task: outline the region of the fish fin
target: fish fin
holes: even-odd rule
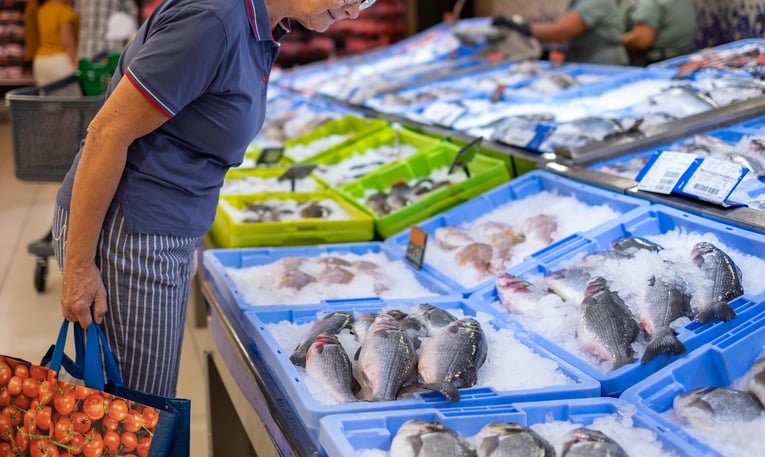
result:
[[[459,389],[450,383],[429,383],[427,384],[422,384],[423,388],[441,393],[449,400],[453,402],[456,402],[460,401],[460,396]]]
[[[356,395],[361,391],[362,387],[361,385],[355,377],[352,377],[351,382],[351,388],[352,392]]]
[[[719,301],[712,304],[712,305],[698,313],[695,319],[696,322],[704,324],[715,321],[721,321],[726,322],[735,318],[736,314],[727,302]]]
[[[641,364],[644,364],[652,360],[661,354],[670,355],[679,355],[687,352],[686,348],[671,329],[656,334],[648,344],[644,353],[641,359]]]
[[[359,360],[360,350],[361,352],[361,347],[359,347],[356,351],[354,355],[354,360],[357,361]]]

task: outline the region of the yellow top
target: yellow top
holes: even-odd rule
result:
[[[36,55],[41,56],[65,53],[65,49],[62,44],[61,37],[61,33],[62,25],[69,23],[73,24],[75,29],[75,37],[79,32],[79,18],[71,6],[65,3],[53,2],[46,2],[38,8],[38,15],[39,47]]]

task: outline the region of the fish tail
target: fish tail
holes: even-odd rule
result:
[[[450,383],[428,383],[426,384],[422,384],[423,388],[434,391],[439,392],[452,402],[456,402],[460,401],[460,396],[459,389]]]
[[[641,364],[644,364],[652,360],[661,354],[670,355],[679,355],[687,352],[686,348],[671,329],[659,332],[654,336],[648,344],[644,353],[641,359]]]
[[[714,321],[721,321],[726,322],[735,318],[736,314],[727,302],[722,301],[718,301],[702,311],[696,316],[695,321],[702,324]]]

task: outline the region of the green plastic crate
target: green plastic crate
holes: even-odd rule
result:
[[[274,179],[279,177],[287,170],[287,166],[279,167],[274,167],[264,168],[254,168],[250,169],[246,168],[233,168],[228,171],[225,177],[225,182],[235,181],[250,178]],[[309,175],[304,179],[297,182],[296,192],[308,192],[326,190],[327,186],[322,182]],[[281,187],[267,190],[270,192],[288,192],[290,184],[289,180],[284,182],[284,188]],[[311,181],[315,187],[312,189],[307,189],[304,185],[301,189],[301,183],[305,181]],[[257,193],[254,191],[240,193]]]
[[[469,165],[470,177],[458,183],[437,189],[423,195],[419,200],[392,213],[384,216],[378,216],[363,203],[368,190],[387,192],[395,182],[416,180],[429,177],[434,170],[450,166],[460,148],[449,143],[441,143],[430,151],[412,156],[388,167],[382,168],[338,190],[345,198],[362,208],[366,213],[373,217],[377,234],[382,238],[386,238],[447,209],[462,203],[509,180],[510,176],[504,162],[478,153]],[[454,173],[464,173],[461,169]]]
[[[396,131],[393,127],[385,127],[356,141],[351,144],[337,149],[326,151],[314,157],[311,162],[321,165],[333,165],[338,164],[358,154],[364,154],[367,150],[376,149],[385,146],[391,146],[395,143]],[[402,145],[411,145],[418,149],[414,154],[420,153],[434,148],[443,141],[414,131],[406,128],[402,128],[398,130],[399,143]],[[327,187],[332,187],[319,173],[314,173],[315,178]],[[401,159],[397,159],[379,168],[398,163]]]
[[[349,115],[339,119],[328,122],[309,133],[285,142],[284,146],[286,150],[285,155],[292,160],[300,162],[311,163],[319,155],[342,148],[383,128],[389,125],[388,121],[383,119],[369,118],[365,118],[353,115]],[[345,140],[316,153],[302,160],[297,160],[293,157],[289,157],[288,148],[300,145],[307,145],[331,135],[349,135]]]
[[[330,190],[317,192],[282,192],[221,196],[215,219],[209,234],[215,247],[223,248],[304,245],[369,241],[374,238],[374,225],[371,217]],[[245,204],[266,201],[271,199],[304,201],[332,199],[348,214],[348,219],[334,220],[314,219],[274,222],[255,222],[249,223],[236,221],[223,204],[225,202],[237,209],[243,208]]]

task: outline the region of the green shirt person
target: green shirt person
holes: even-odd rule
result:
[[[506,27],[525,35],[533,37],[543,42],[569,42],[565,54],[565,60],[572,62],[619,65],[627,65],[629,61],[627,53],[622,43],[622,36],[624,32],[624,14],[618,0],[573,0],[567,10],[553,22],[526,23],[520,16],[514,15],[509,18],[501,16],[494,19],[493,24]]]
[[[629,14],[627,22],[633,24],[632,28],[623,35],[623,42],[629,53],[632,63],[636,65],[646,65],[674,57],[688,54],[694,50],[694,38],[697,26],[694,0],[637,0],[633,9]]]

